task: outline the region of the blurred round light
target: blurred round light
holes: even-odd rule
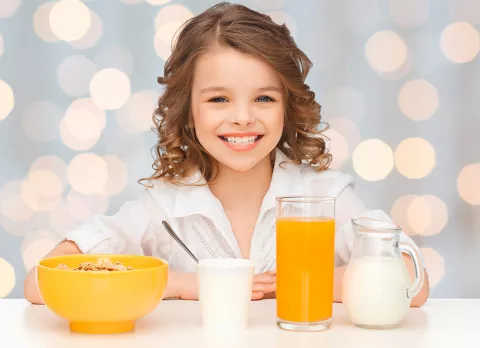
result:
[[[425,262],[428,272],[429,280],[429,284],[431,289],[438,285],[445,275],[445,263],[443,258],[435,249],[431,248],[419,248]]]
[[[108,196],[115,196],[121,193],[125,188],[127,184],[128,175],[127,168],[126,164],[122,160],[115,156],[111,155],[102,156],[107,165],[108,171],[111,175],[107,183],[104,188]]]
[[[62,184],[59,178],[52,172],[48,170],[34,170],[29,172],[27,179],[22,182],[21,187],[22,197],[25,203],[32,209],[36,211],[51,211],[60,201],[63,190]]]
[[[378,139],[370,139],[364,141],[357,146],[352,155],[353,166],[357,174],[364,179],[368,181],[377,181],[382,180],[389,175],[393,168],[393,154],[389,145]]]
[[[163,5],[170,2],[172,0],[144,0],[148,3],[152,5],[157,6]]]
[[[116,111],[117,120],[121,128],[125,131],[131,133],[139,133],[151,130],[154,125],[152,117],[154,113],[158,100],[158,92],[151,90],[145,90],[133,94],[127,103],[120,109]]]
[[[88,140],[93,138],[97,139],[100,137],[102,129],[102,125],[100,121],[95,114],[87,110],[78,108],[70,111],[65,117],[64,121],[70,133],[80,140]]]
[[[94,114],[88,110],[77,108],[76,109],[72,109],[68,112],[66,114],[60,125],[60,131],[61,137],[66,146],[73,150],[82,151],[91,149],[98,141],[102,133],[102,124],[100,119]]]
[[[398,102],[401,110],[407,117],[417,121],[428,119],[435,113],[439,106],[439,97],[436,88],[428,82],[421,79],[413,80],[407,82],[401,87],[398,98]]]
[[[427,18],[429,14],[429,4],[428,0],[389,0],[390,10],[390,14],[393,20],[400,25],[404,27],[417,27],[423,24]]]
[[[400,36],[394,32],[390,31],[380,31],[371,36],[368,40],[366,44],[365,52],[367,60],[373,69],[380,73],[391,72],[399,69],[405,62],[407,58],[407,46]]]
[[[97,68],[95,64],[84,56],[80,55],[75,56],[71,56],[65,59],[60,65],[57,71],[57,79],[63,91],[69,95],[78,97],[88,94],[90,81],[97,72]]]
[[[34,30],[37,36],[41,38],[42,40],[47,42],[52,43],[60,41],[60,40],[53,32],[51,28],[49,19],[50,13],[52,9],[56,3],[56,1],[51,1],[43,4],[39,6],[34,15],[33,22]]]
[[[134,59],[132,55],[128,49],[120,45],[110,45],[112,46],[102,47],[95,57],[94,60],[96,64],[99,69],[115,68],[121,71],[130,76],[134,70]]]
[[[414,198],[408,207],[407,214],[409,225],[415,233],[424,236],[429,236],[437,234],[445,227],[448,221],[448,211],[444,202],[439,198],[433,195],[428,195],[424,196],[419,196]]]
[[[117,109],[123,106],[129,99],[131,92],[130,81],[127,75],[119,70],[117,69],[111,68],[101,70],[95,74],[90,84],[90,88],[91,98],[98,107],[108,110]]]
[[[5,82],[1,80],[0,81],[0,100],[2,101],[0,104],[0,121],[6,118],[12,110],[14,106],[14,96],[12,88]]]
[[[22,256],[25,268],[28,272],[31,269],[42,259],[58,244],[58,240],[51,235],[49,231],[43,231],[48,233],[52,236],[48,237],[40,237],[36,239],[23,243],[22,248],[23,249]]]
[[[155,31],[157,32],[160,27],[169,22],[183,23],[189,19],[193,17],[193,13],[186,7],[180,4],[171,4],[173,5],[168,5],[161,8],[158,12],[155,18]],[[170,42],[167,43],[170,44]]]
[[[281,25],[285,24],[289,30],[292,37],[295,38],[297,37],[297,28],[296,21],[292,16],[287,13],[283,11],[273,11],[271,12],[266,13],[266,14],[271,17],[273,21],[279,25]]]
[[[340,133],[333,129],[329,129],[323,134],[330,139],[327,144],[329,151],[332,155],[332,161],[330,165],[331,169],[337,169],[341,168],[344,163],[349,157],[349,146],[347,140]]]
[[[417,233],[411,228],[407,214],[409,208],[412,202],[417,196],[412,194],[410,195],[406,195],[399,198],[395,201],[392,207],[391,212],[391,217],[394,222],[402,228],[403,232],[409,235],[413,235]]]
[[[457,189],[461,198],[466,202],[472,205],[480,205],[480,163],[476,163],[474,164],[470,164],[464,167],[461,171],[457,179]]]
[[[79,193],[86,195],[101,193],[109,178],[108,168],[106,162],[100,157],[92,153],[85,153],[78,155],[71,161],[67,170],[67,175],[72,188]]]
[[[22,197],[21,190],[21,181],[13,181],[8,183],[1,189],[0,194],[0,213],[8,218],[13,221],[24,221],[29,220],[33,216],[35,211],[26,204]]]
[[[349,149],[353,149],[361,142],[361,138],[360,131],[357,125],[349,119],[345,118],[335,118],[328,121],[330,128],[338,132],[347,140]]]
[[[334,118],[338,117],[347,118],[354,120],[358,120],[364,117],[365,109],[365,101],[363,95],[356,90],[350,87],[339,87],[327,94],[322,108],[323,114],[328,116],[328,118]]]
[[[106,111],[100,108],[89,98],[82,98],[74,101],[69,107],[66,112],[66,115],[73,111],[77,109],[82,109],[94,114],[96,117],[99,124],[102,130],[105,129],[106,123]]]
[[[43,170],[49,171],[55,174],[56,177],[60,180],[62,187],[62,192],[68,184],[67,173],[66,175],[67,167],[65,162],[60,158],[56,156],[51,155],[49,156],[45,156],[37,158],[34,163],[30,167],[30,172],[38,171]]]
[[[436,155],[434,147],[427,141],[421,138],[409,138],[402,141],[397,147],[395,151],[395,165],[398,172],[410,179],[419,179],[428,176],[435,166],[436,164]]]
[[[58,135],[58,128],[62,118],[62,113],[60,109],[50,101],[41,101],[32,103],[25,111],[22,120],[22,127],[27,136],[37,142],[50,142],[56,139]]]
[[[92,20],[89,8],[82,2],[78,0],[60,0],[52,8],[49,15],[50,26],[54,34],[62,40],[67,41],[73,41],[78,40],[84,37],[90,28]]]
[[[89,29],[86,33],[81,39],[67,42],[76,49],[85,49],[93,47],[100,39],[103,33],[103,24],[101,18],[94,12],[90,10],[91,21],[91,25]]]
[[[69,212],[71,216],[80,221],[85,222],[91,219],[94,215],[99,214],[103,214],[107,211],[109,203],[108,197],[107,197],[105,191],[99,194],[89,195],[82,195],[72,189],[67,196],[66,201]]]
[[[474,59],[477,55],[480,49],[480,35],[476,28],[471,23],[465,22],[455,22],[446,27],[441,34],[440,43],[441,49],[446,58],[455,63],[465,63]]]
[[[1,0],[0,3],[0,19],[6,18],[10,17],[16,12],[20,5],[20,0]]]
[[[144,0],[121,0],[121,2],[126,4],[131,5],[138,4],[144,2]]]
[[[15,286],[16,281],[15,272],[14,268],[4,259],[0,257],[0,279],[2,280],[0,283],[0,298],[4,298],[9,295]],[[0,7],[1,9],[1,4]]]

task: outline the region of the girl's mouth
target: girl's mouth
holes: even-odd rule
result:
[[[241,145],[246,145],[253,144],[259,141],[263,136],[264,135],[256,135],[254,136],[243,136],[239,137],[229,136],[218,136],[221,140],[230,144]]]

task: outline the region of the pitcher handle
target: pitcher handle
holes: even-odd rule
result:
[[[413,283],[406,291],[408,298],[412,298],[416,296],[421,290],[423,286],[424,282],[424,274],[420,256],[416,248],[409,243],[401,242],[399,245],[399,250],[409,255],[413,259],[414,267],[415,279]]]

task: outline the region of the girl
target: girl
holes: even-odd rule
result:
[[[97,216],[91,221],[68,233],[64,241],[46,256],[79,253],[140,254],[161,257],[169,262],[170,274],[165,298],[197,299],[194,262],[172,239],[161,223],[165,218],[198,258],[249,258],[257,262],[252,300],[275,295],[275,196],[318,195],[336,197],[335,301],[341,301],[341,282],[344,269],[349,260],[353,239],[350,218],[359,214],[379,219],[390,219],[382,211],[368,211],[352,190],[352,178],[348,175],[327,169],[331,160],[320,126],[320,106],[315,100],[315,94],[304,84],[312,63],[296,45],[285,25],[277,25],[269,17],[239,5],[220,3],[186,22],[178,37],[172,55],[165,64],[164,77],[157,80],[166,87],[159,101],[154,117],[158,139],[153,175],[145,180],[145,189],[138,199],[127,202],[112,216]],[[25,297],[33,303],[40,303],[33,268],[25,280]],[[427,277],[424,288],[411,304],[417,307],[425,302],[430,290]],[[405,256],[410,273],[413,278],[413,263]]]

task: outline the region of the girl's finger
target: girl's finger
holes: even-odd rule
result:
[[[276,291],[276,283],[272,283],[270,284],[254,284],[253,287],[252,291],[255,292],[260,292],[267,293]]]
[[[252,300],[259,300],[263,298],[264,294],[263,292],[252,292]]]

